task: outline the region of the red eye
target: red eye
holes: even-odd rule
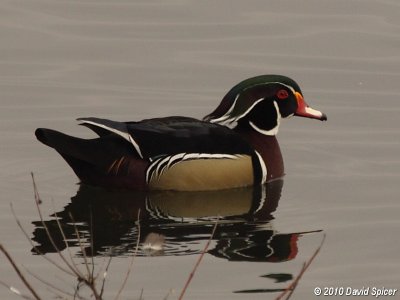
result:
[[[283,100],[287,98],[288,98],[289,95],[287,91],[283,89],[281,90],[279,90],[276,95],[277,95],[277,98],[281,100]]]

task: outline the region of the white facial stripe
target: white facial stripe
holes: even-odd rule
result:
[[[245,112],[238,116],[227,118],[230,116],[225,116],[223,119],[222,117],[217,119],[211,120],[210,121],[210,122],[215,123],[219,123],[220,125],[224,125],[230,127],[229,125],[240,120],[242,118],[246,116],[257,104],[263,100],[265,99],[263,98],[259,98],[261,99],[256,100]],[[233,128],[235,127],[234,125]]]
[[[92,121],[82,120],[82,123],[86,123],[89,124],[105,129],[118,135],[125,139],[132,144],[137,152],[142,159],[143,157],[139,146],[130,134],[126,132],[120,131],[118,130]]]
[[[273,102],[277,113],[277,125],[273,128],[270,130],[264,130],[256,126],[253,122],[249,121],[250,126],[255,130],[260,133],[264,135],[272,136],[277,134],[279,129],[280,124],[281,116],[279,109],[279,107],[276,101]]]
[[[283,85],[284,86],[291,90],[294,95],[296,91],[295,90],[293,87],[286,84],[284,84],[280,82],[274,82],[274,83]]]
[[[211,119],[210,122],[213,123],[217,123],[228,120],[229,119],[229,115],[233,110],[240,95],[241,94],[238,94],[235,99],[233,103],[227,112],[222,116],[216,119]]]
[[[210,119],[209,122],[214,123],[219,123],[220,125],[224,125],[229,127],[231,126],[227,126],[231,123],[236,122],[248,114],[254,107],[257,104],[265,98],[261,98],[257,100],[242,114],[238,116],[234,117],[229,116],[230,114],[233,110],[241,93],[236,96],[236,97],[233,103],[229,109],[225,114],[218,118],[214,119]],[[291,90],[294,95],[296,91],[294,88],[289,85],[279,82],[269,82],[267,83],[259,83],[248,87],[242,91],[242,93],[247,90],[256,86],[261,85],[275,84],[279,84],[286,87]]]
[[[238,117],[235,118],[235,121],[237,121],[244,117],[245,116],[260,102],[266,98],[261,98],[257,100],[243,113],[244,114],[238,116]]]

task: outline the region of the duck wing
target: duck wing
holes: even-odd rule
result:
[[[170,117],[149,119],[137,122],[120,122],[97,118],[80,118],[81,124],[90,128],[101,136],[111,135],[117,135],[130,143],[141,158],[152,161],[157,158],[180,154],[204,154],[239,155],[237,154],[252,155],[254,151],[249,144],[236,133],[227,127],[192,118],[175,116],[177,117]]]

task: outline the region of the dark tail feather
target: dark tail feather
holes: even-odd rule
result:
[[[125,188],[124,187],[141,189],[145,189],[144,174],[148,163],[144,161],[140,158],[131,144],[117,135],[111,134],[92,139],[84,139],[70,136],[60,132],[50,129],[38,128],[35,132],[37,139],[44,144],[56,150],[71,167],[82,182],[96,185]],[[132,176],[139,179],[133,183]]]
[[[55,146],[53,142],[52,142],[58,134],[61,134],[58,132],[53,130],[42,128],[37,128],[35,132],[36,138],[41,142],[46,145],[50,147],[55,148]]]
[[[68,156],[87,162],[95,164],[99,160],[95,158],[93,151],[96,151],[95,144],[98,144],[95,139],[89,140],[73,137],[57,131],[43,128],[39,128],[35,130],[35,134],[38,140],[49,147],[53,148],[63,156]]]
[[[37,139],[44,144],[53,148],[62,155],[65,160],[72,166],[71,163],[76,166],[80,160],[86,164],[91,164],[101,169],[107,169],[113,161],[123,156],[129,155],[130,156],[135,155],[128,143],[117,136],[109,136],[92,139],[84,139],[70,136],[54,130],[42,128],[38,128],[35,132]]]

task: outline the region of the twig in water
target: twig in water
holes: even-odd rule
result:
[[[92,276],[94,276],[94,265],[95,267],[94,260],[94,241],[93,224],[93,219],[92,208],[91,204],[89,208],[90,212],[90,238],[91,256],[92,269],[91,272]]]
[[[39,276],[28,269],[25,268],[25,271],[33,277],[45,285],[49,288],[51,288],[56,291],[63,294],[70,296],[72,296],[74,295],[70,293],[61,289],[61,288],[56,287],[56,286],[40,277]]]
[[[66,259],[57,246],[45,222],[44,221],[40,207],[41,200],[39,194],[34,177],[34,173],[30,173],[33,181],[33,185],[35,198],[35,202],[42,226],[43,226],[46,232],[46,234],[49,239],[49,240],[59,256],[69,269],[74,273],[76,277],[80,278],[84,278],[84,276],[80,271],[75,265],[71,265],[71,263]]]
[[[18,267],[13,259],[8,252],[3,246],[4,245],[0,244],[0,250],[6,257],[14,269],[21,280],[31,293],[33,295],[34,299],[40,300],[41,299],[34,289],[33,288],[26,279],[24,275],[23,275],[21,271]]]
[[[90,270],[89,265],[87,258],[85,249],[83,246],[82,242],[82,238],[81,238],[75,221],[72,214],[70,212],[69,214],[70,218],[73,224],[74,229],[78,242],[80,248],[83,256],[85,266],[87,271],[87,275],[86,279],[90,282],[93,277],[93,275]]]
[[[78,280],[84,283],[92,292],[94,296],[97,300],[102,298],[97,290],[96,285],[94,278],[94,275],[89,267],[89,263],[87,258],[85,249],[83,246],[82,242],[82,238],[81,238],[75,221],[71,213],[69,215],[74,226],[75,233],[77,237],[80,248],[83,255],[84,262],[87,272],[86,276],[84,276],[78,277]]]
[[[185,285],[178,299],[180,300],[184,298],[183,297],[194,275],[197,269],[200,264],[201,260],[203,259],[204,255],[208,249],[208,248],[215,233],[218,224],[218,220],[220,219],[217,219],[214,226],[211,234],[210,237],[205,246],[196,263],[185,284]]]
[[[108,274],[108,270],[111,263],[112,257],[111,252],[110,254],[110,258],[109,256],[108,262],[106,266],[105,270],[103,274],[102,284],[100,293],[100,297],[102,297],[103,296],[105,284],[106,278]],[[100,274],[100,273],[95,277],[97,278]]]
[[[34,244],[30,238],[28,234],[22,225],[14,210],[12,203],[10,203],[10,207],[14,218],[17,224],[22,232],[25,236],[29,243],[31,244],[32,248],[46,260],[58,268],[65,273],[70,275],[72,276],[76,276],[75,274],[70,271],[59,264],[55,261],[43,254]]]
[[[87,274],[82,274],[72,257],[70,252],[71,262],[68,261],[57,246],[43,218],[41,210],[39,205],[42,203],[34,177],[34,173],[31,173],[33,183],[35,202],[42,226],[44,227],[47,236],[49,240],[59,256],[69,269],[75,276],[78,280],[78,282],[86,285],[92,292],[96,300],[97,299],[102,299],[98,292],[94,280],[93,275],[90,271],[85,251],[84,251],[81,239],[75,223],[71,214],[70,213],[70,217],[74,225],[75,232],[84,257],[84,263],[87,270]],[[57,220],[58,227],[65,241],[65,234],[59,221]],[[78,289],[75,292],[74,299],[77,295]],[[58,219],[57,214],[55,219]]]
[[[172,289],[170,289],[167,294],[163,299],[164,300],[169,300],[167,299],[171,296],[170,295],[174,293],[174,290]]]
[[[35,299],[31,297],[23,294],[16,288],[12,286],[7,284],[4,282],[0,280],[0,285],[2,285],[8,289],[13,293],[23,298],[24,299],[30,300]]]
[[[300,272],[289,286],[279,295],[274,299],[277,300],[281,300],[288,292],[290,293],[286,296],[285,300],[287,300],[290,298],[298,284],[298,283],[303,275],[319,252],[323,245],[325,240],[326,234],[324,234],[321,242],[319,246],[309,260],[305,263],[304,263],[302,268]]]
[[[58,216],[55,208],[54,201],[52,198],[52,203],[54,214],[59,231],[61,233],[64,243],[65,246],[69,255],[72,264],[76,269],[78,268],[76,263],[75,262],[73,257],[72,252],[68,244],[67,239],[66,237]]]
[[[115,300],[119,299],[120,295],[126,284],[131,271],[133,266],[133,263],[138,251],[140,240],[140,229],[141,231],[140,224],[140,209],[138,210],[137,223],[137,229],[138,233],[136,243],[135,251],[132,257],[130,264],[123,282],[115,298]]]

